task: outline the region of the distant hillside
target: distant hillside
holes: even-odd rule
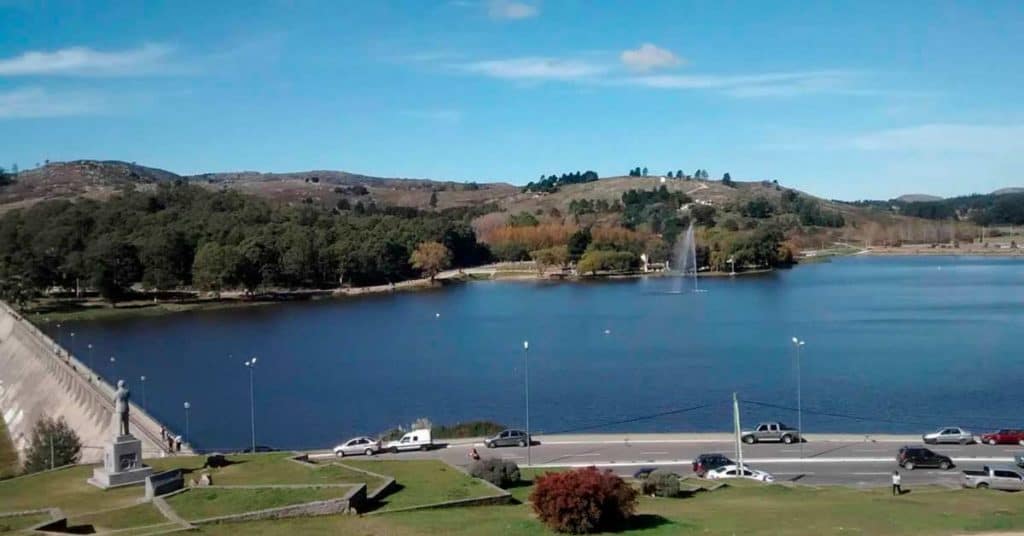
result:
[[[991,195],[998,195],[1013,194],[1024,193],[1024,187],[1008,187],[993,191]]]
[[[927,194],[906,194],[896,198],[897,201],[906,202],[908,203],[913,202],[921,202],[940,201],[944,198],[941,197]]]
[[[19,206],[26,206],[42,200],[51,199],[71,198],[79,196],[102,199],[107,197],[120,188],[146,186],[165,181],[181,180],[180,176],[165,170],[119,161],[102,161],[81,160],[77,161],[49,163],[41,167],[20,172],[13,183],[0,189],[0,207],[7,209]]]

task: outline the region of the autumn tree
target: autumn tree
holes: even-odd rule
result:
[[[418,245],[410,258],[412,266],[428,276],[432,283],[437,274],[451,265],[451,254],[447,247],[438,242],[423,242]]]

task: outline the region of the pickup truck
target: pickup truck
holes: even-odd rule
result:
[[[994,467],[984,466],[981,471],[965,470],[962,473],[962,485],[966,488],[971,488],[984,489],[988,488],[1000,490],[1015,491],[1019,491],[1024,490],[1024,476],[1019,470],[1009,467]]]
[[[752,431],[746,431],[741,434],[741,439],[746,443],[751,444],[763,441],[776,441],[788,444],[801,440],[799,431],[780,422],[769,422],[767,423],[761,423]]]

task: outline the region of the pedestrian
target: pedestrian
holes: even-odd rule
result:
[[[469,455],[470,458],[475,461],[479,461],[480,460],[480,456],[476,449],[477,448],[471,448]]]
[[[167,432],[165,427],[162,426],[161,429],[160,434],[161,432],[161,440],[166,440],[167,436]]]
[[[169,433],[166,438],[166,440],[168,444],[168,452],[174,453],[174,440],[173,438]]]
[[[175,445],[175,449],[176,453],[181,451],[182,439],[181,435],[177,435],[174,439]]]
[[[901,482],[901,476],[897,469],[892,472],[892,496],[902,495]]]

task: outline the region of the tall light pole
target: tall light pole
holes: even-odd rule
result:
[[[185,443],[187,444],[189,441],[189,411],[191,406],[189,402],[185,401],[183,405],[185,413]]]
[[[531,450],[532,446],[532,438],[530,430],[529,394],[529,382],[528,355],[529,345],[528,341],[523,341],[524,355],[524,377],[525,391],[526,413],[527,456],[528,458],[527,466],[532,466],[532,454]]]
[[[116,384],[116,358],[112,355],[109,360],[111,367],[111,381]]]
[[[75,333],[71,331],[70,335],[71,339],[70,344],[70,351],[72,356],[76,355],[75,354],[74,347],[74,343]],[[91,369],[91,364],[90,367]]]
[[[140,378],[141,387],[142,401],[142,405],[143,409],[147,409],[146,396],[146,387],[145,389],[146,381],[146,375],[141,375]]]
[[[87,347],[89,351],[89,368],[93,368],[94,364],[93,357],[93,347],[92,343],[88,343]]]
[[[795,337],[792,337],[792,344],[794,345],[796,358],[797,388],[798,422],[798,438],[800,455],[800,459],[803,460],[803,443],[804,441],[802,433],[802,382],[800,365],[801,349],[806,342]]]
[[[250,381],[250,398],[251,420],[251,443],[252,453],[256,454],[255,429],[254,391],[254,371],[257,360],[254,356],[251,360],[244,362],[249,371]]]

